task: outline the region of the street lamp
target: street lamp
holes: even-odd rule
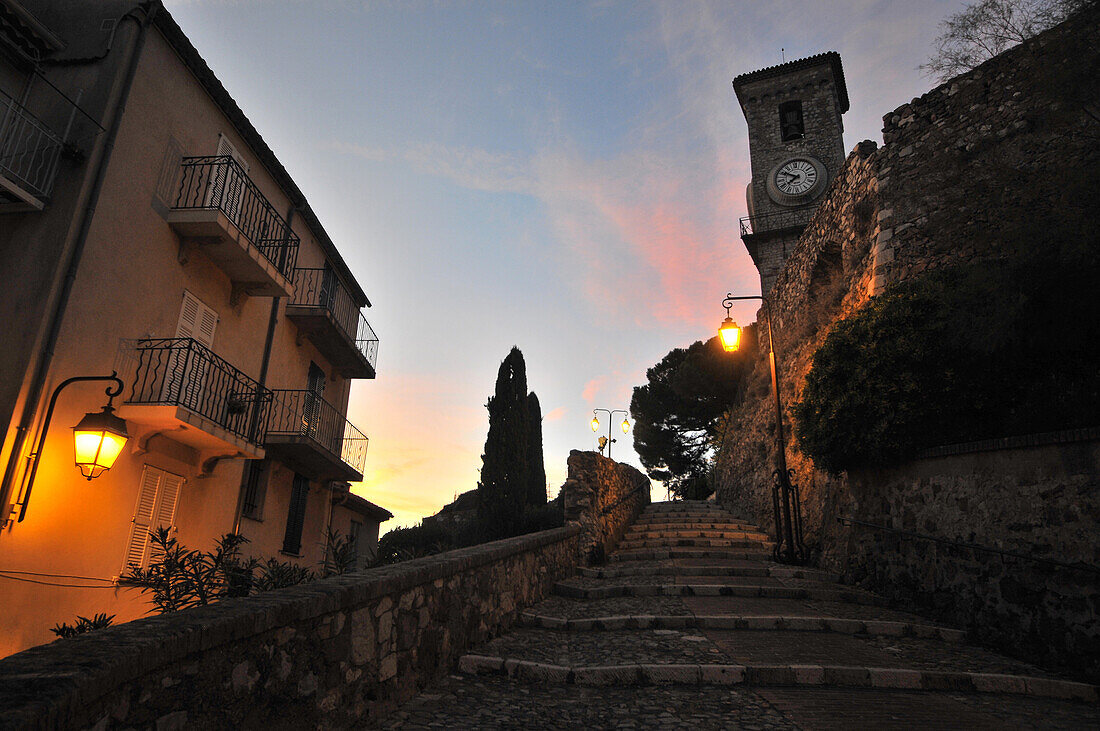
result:
[[[73,429],[75,462],[84,477],[90,481],[112,467],[129,437],[125,420],[113,415],[112,399],[121,394],[124,384],[115,371],[109,376],[78,376],[63,381],[54,391],[51,397],[35,452],[31,454],[33,462],[22,498],[18,522],[22,522],[26,515],[37,470],[42,460],[42,454],[57,400],[62,390],[73,383],[82,382],[109,381],[114,384],[105,390],[108,401],[101,411],[87,413]]]
[[[604,412],[608,414],[608,435],[606,443],[608,452],[606,457],[611,458],[611,445],[616,441],[612,436],[612,420],[615,413],[624,413],[624,419],[620,426],[624,434],[628,433],[630,424],[627,419],[628,412],[624,410],[593,409],[594,414],[590,424],[594,433],[598,430],[600,425],[596,412]]]
[[[734,296],[728,293],[723,302],[726,312],[726,317],[719,329],[723,347],[728,352],[736,351],[740,343],[740,329],[729,315],[733,302],[743,300],[761,300],[764,305],[768,326],[769,358],[772,388],[775,395],[777,450],[777,468],[773,474],[773,504],[776,532],[774,556],[777,560],[787,563],[804,563],[807,557],[802,534],[802,519],[798,489],[791,479],[792,471],[788,469],[785,454],[785,440],[783,428],[783,413],[778,378],[777,361],[771,315],[772,307],[770,301],[763,296]]]

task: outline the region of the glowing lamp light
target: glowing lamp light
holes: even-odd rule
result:
[[[621,425],[622,430],[624,434],[628,433],[629,429],[629,422],[624,417],[624,420]]]
[[[596,432],[599,428],[599,422],[595,415],[590,423],[593,432]]]
[[[738,350],[741,332],[741,328],[729,317],[727,316],[719,328],[719,332],[724,350],[728,352],[732,352]]]
[[[74,429],[75,461],[81,472],[89,481],[110,469],[121,452],[129,437],[126,427],[126,422],[112,413],[115,409],[106,405],[100,413],[87,413]]]

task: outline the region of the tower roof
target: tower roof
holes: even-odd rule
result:
[[[819,65],[830,65],[835,79],[836,87],[841,113],[847,112],[850,106],[840,56],[837,51],[830,51],[739,75],[732,82],[739,101],[743,108],[742,89],[748,83],[782,76],[795,71]]]

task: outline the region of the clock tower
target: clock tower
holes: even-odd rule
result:
[[[841,115],[849,109],[849,103],[839,53],[827,52],[737,76],[732,83],[747,122],[752,179],[747,188],[748,216],[740,220],[742,239],[760,273],[762,293],[769,292],[832,179],[844,163],[843,125]]]

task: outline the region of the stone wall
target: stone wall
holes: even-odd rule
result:
[[[823,526],[821,565],[910,606],[915,602],[936,619],[968,629],[975,638],[1016,655],[1094,679],[1100,678],[1100,470],[1100,430],[1092,430],[1094,438],[919,459],[899,469],[850,474],[826,494],[826,514],[1052,561],[1043,563],[930,541],[837,520]],[[1058,435],[1067,440],[1080,434]]]
[[[626,528],[650,502],[650,480],[636,469],[628,465],[618,463],[597,453],[572,450],[568,459],[568,476],[562,487],[566,520],[579,523],[581,532],[578,543],[578,559],[584,563],[600,563],[606,555],[612,551]]]
[[[1098,108],[1100,97],[1100,9],[1093,9],[884,115],[883,147],[861,142],[848,158],[777,281],[773,301],[783,400],[787,408],[799,398],[812,358],[833,325],[885,289],[933,269],[996,260],[1060,217],[1083,214],[1060,204],[1068,198],[1060,180],[1067,165],[1082,170],[1100,163]],[[886,539],[854,538],[835,524],[853,505],[867,522],[1055,558],[1096,561],[1059,542],[1066,536],[1100,545],[1095,502],[1083,502],[1077,514],[1061,496],[1071,494],[1087,472],[1065,463],[1066,453],[1055,448],[996,457],[944,457],[869,476],[832,477],[816,469],[790,439],[787,455],[802,494],[807,542],[816,558],[901,599],[930,607],[954,605],[952,618],[992,642],[998,634],[1031,638],[1006,648],[1036,659],[1038,637],[1058,636],[1043,660],[1095,674],[1095,635],[1080,628],[1090,615],[1095,626],[1098,608],[1070,585],[1089,587],[1083,572],[1058,574],[1041,599],[1033,592],[1042,572],[1032,566],[990,567],[987,560],[933,551],[927,542],[907,549]],[[749,520],[772,526],[771,475],[775,462],[774,421],[767,362],[762,352],[742,408],[733,415],[718,465],[718,502]],[[1005,498],[990,517],[990,493]],[[794,435],[788,414],[785,433]]]
[[[140,620],[31,649],[0,661],[0,727],[39,729],[94,727],[98,729],[156,727],[159,731],[196,728],[344,728],[376,719],[450,669],[463,650],[499,634],[514,622],[519,609],[545,598],[554,583],[575,570],[579,527],[572,525],[207,606]]]

